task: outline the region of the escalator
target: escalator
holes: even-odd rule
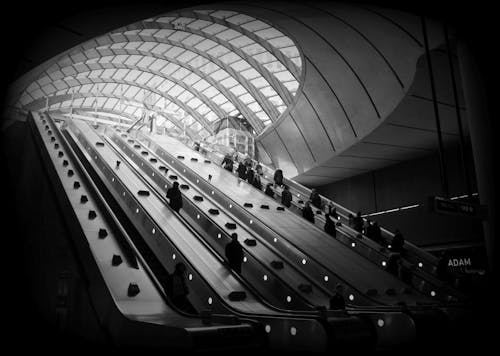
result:
[[[45,168],[45,173],[69,230],[70,243],[78,253],[78,259],[83,271],[91,303],[101,324],[111,338],[111,343],[116,346],[139,346],[164,347],[175,350],[206,351],[259,347],[263,344],[255,322],[248,321],[244,322],[232,320],[222,316],[218,322],[206,326],[200,318],[188,315],[170,305],[158,281],[133,243],[111,208],[107,203],[55,124],[48,116],[35,113],[28,117],[28,122],[40,156]],[[221,335],[218,337],[206,338],[206,334]]]

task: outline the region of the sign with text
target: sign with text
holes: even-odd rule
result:
[[[441,197],[434,196],[429,198],[429,207],[432,211],[440,214],[455,215],[473,218],[482,219],[486,219],[487,209],[485,205],[481,205],[472,203],[455,200],[446,199]]]

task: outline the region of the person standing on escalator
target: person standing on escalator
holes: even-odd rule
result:
[[[238,183],[239,185],[240,181],[245,181],[247,176],[247,169],[244,163],[242,162],[240,163],[239,164],[237,169],[238,177]]]
[[[291,206],[292,199],[292,195],[289,190],[289,187],[286,185],[284,185],[284,189],[282,192],[281,203],[288,208],[292,207]]]
[[[332,310],[345,310],[345,300],[343,295],[344,293],[344,289],[342,285],[341,284],[337,284],[335,290],[335,294],[330,298],[329,303],[329,309]]]
[[[178,213],[183,204],[182,199],[182,195],[178,187],[179,187],[179,183],[178,182],[174,182],[172,187],[167,190],[167,192],[166,196],[169,200],[169,205],[172,209]]]
[[[283,183],[283,173],[281,169],[277,169],[274,174],[274,178],[275,186],[281,186]]]
[[[315,222],[314,212],[313,211],[310,205],[310,201],[307,201],[305,204],[304,208],[302,210],[303,217],[309,221],[314,224]]]
[[[242,247],[238,240],[238,236],[235,232],[231,236],[231,242],[228,243],[225,248],[225,253],[230,268],[238,273],[241,273],[241,267],[243,260],[244,255]]]

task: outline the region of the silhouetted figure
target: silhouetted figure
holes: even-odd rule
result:
[[[292,195],[289,190],[289,187],[285,185],[284,188],[284,190],[282,192],[281,203],[285,206],[289,208],[290,208],[292,200]]]
[[[238,273],[241,273],[241,267],[243,260],[243,249],[241,245],[238,241],[238,237],[236,233],[231,234],[231,242],[228,243],[225,248],[225,254],[228,261],[229,267]]]
[[[247,176],[247,180],[249,184],[253,184],[254,174],[254,172],[252,168],[248,166],[246,174]]]
[[[391,243],[391,250],[395,252],[403,253],[404,249],[403,250],[404,242],[404,238],[401,232],[397,229]]]
[[[403,282],[407,284],[412,285],[412,278],[413,274],[411,270],[405,267],[403,263],[403,259],[399,258],[397,262],[397,271],[399,279],[403,281]]]
[[[334,237],[336,237],[336,233],[335,222],[331,219],[330,214],[325,214],[325,220],[324,231],[330,235]]]
[[[271,197],[272,198],[274,198],[274,192],[272,188],[272,183],[269,183],[266,185],[265,194]]]
[[[274,174],[274,181],[277,186],[281,186],[283,183],[283,173],[281,169],[277,169]]]
[[[314,225],[315,220],[314,213],[310,205],[310,203],[308,200],[305,204],[304,208],[302,210],[302,214],[305,219],[313,223]]]
[[[330,203],[328,207],[328,213],[332,219],[339,220],[339,216],[337,212],[336,207],[335,207]]]
[[[253,181],[252,184],[254,187],[260,190],[262,190],[262,185],[261,180],[259,175],[254,175]]]
[[[246,179],[246,173],[247,169],[244,163],[239,163],[237,170],[238,176],[238,183],[241,181],[245,181]]]
[[[358,211],[356,217],[353,218],[353,228],[360,233],[364,232],[363,231],[363,219],[361,216],[361,212]]]
[[[400,259],[400,255],[396,253],[391,253],[393,254],[390,254],[389,258],[386,264],[386,271],[396,276],[398,276],[398,260]]]
[[[381,245],[384,246],[386,245],[384,240],[382,236],[381,229],[377,222],[375,221],[372,226],[372,234],[373,238],[372,239],[377,242]]]
[[[262,165],[261,167],[260,163],[257,163],[256,168],[255,166],[256,174],[257,174],[261,176],[263,175]]]
[[[349,227],[354,228],[354,218],[352,214],[350,213],[349,212],[348,219],[348,223]]]
[[[182,195],[178,187],[179,187],[179,183],[174,181],[173,186],[173,187],[168,189],[167,192],[166,196],[169,200],[169,204],[172,209],[177,212],[179,212],[180,208],[182,208],[183,203],[182,200]]]
[[[322,208],[322,202],[321,198],[319,194],[315,188],[313,188],[310,195],[310,200],[312,205],[320,209]]]
[[[222,163],[223,168],[227,170],[232,173],[233,169],[233,161],[229,156],[225,156],[225,157]]]
[[[189,290],[186,283],[184,274],[186,270],[186,266],[181,261],[175,265],[175,269],[170,278],[170,285],[167,292],[170,296],[173,303],[176,307],[184,311],[188,312],[192,312],[192,307],[189,302],[187,296],[189,294]]]
[[[364,225],[363,230],[365,235],[371,239],[372,237],[372,223],[368,218],[364,223]],[[370,237],[369,235],[370,233]]]
[[[329,309],[332,310],[345,310],[345,302],[343,294],[343,287],[341,284],[337,284],[335,289],[335,293],[330,299],[329,304]]]

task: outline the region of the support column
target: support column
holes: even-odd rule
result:
[[[494,177],[494,170],[496,165],[493,154],[493,135],[499,135],[493,129],[493,121],[488,108],[486,85],[484,78],[480,70],[481,66],[468,44],[463,41],[459,41],[457,46],[459,61],[459,65],[467,110],[467,117],[472,146],[480,203],[488,207],[487,219],[483,223],[486,251],[492,280],[497,274],[498,264],[495,245],[496,233],[496,208],[495,203],[496,191]]]

